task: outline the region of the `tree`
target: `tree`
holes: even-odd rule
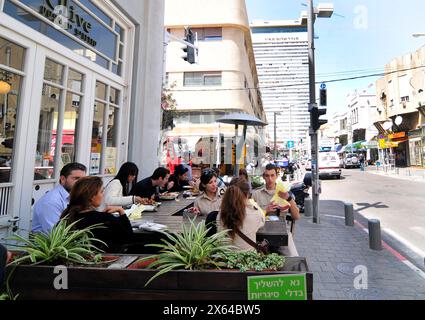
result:
[[[174,127],[174,123],[173,121],[177,114],[176,107],[177,103],[173,96],[172,92],[170,92],[172,88],[174,88],[176,84],[174,82],[171,86],[163,88],[163,90],[161,98],[162,120],[161,127],[162,130],[172,130]]]

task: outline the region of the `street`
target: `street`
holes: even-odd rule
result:
[[[375,218],[379,219],[381,223],[381,229],[411,250],[423,260],[425,256],[425,216],[424,212],[425,202],[424,192],[425,184],[422,182],[418,182],[393,178],[360,171],[359,169],[343,169],[341,180],[336,180],[330,179],[322,180],[322,193],[320,197],[321,200],[339,200],[353,203],[354,209],[360,214],[368,219]]]

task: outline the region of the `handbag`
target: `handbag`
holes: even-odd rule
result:
[[[257,252],[264,254],[269,254],[270,252],[270,244],[267,239],[264,239],[260,242],[255,242],[248,237],[237,228],[236,228],[235,232],[247,243],[253,247],[257,250]]]

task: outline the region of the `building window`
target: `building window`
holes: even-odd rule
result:
[[[184,75],[184,86],[221,86],[222,82],[222,76],[221,72],[185,72]]]
[[[24,48],[17,45],[5,39],[0,37],[0,63],[0,81],[3,89],[0,95],[0,183],[7,183],[12,181],[12,173],[14,158],[14,154],[16,143],[16,132],[18,132],[17,124],[18,114],[21,111],[19,106],[21,85],[24,77],[15,73],[10,71],[12,69],[18,71],[22,71],[26,52]],[[7,71],[2,66],[8,67]]]
[[[194,34],[197,33],[198,40],[201,41],[215,41],[222,40],[222,28],[191,28]]]
[[[92,134],[90,166],[90,175],[103,174],[108,175],[116,173],[116,168],[118,156],[118,116],[121,98],[121,93],[119,90],[112,87],[97,80],[96,85],[96,98],[93,113],[94,111],[92,130]]]
[[[44,77],[40,110],[38,135],[36,151],[36,157],[34,169],[34,180],[54,179],[56,168],[59,170],[65,165],[76,160],[76,144],[78,137],[79,111],[83,98],[83,84],[84,76],[85,75],[47,58],[45,62]]]

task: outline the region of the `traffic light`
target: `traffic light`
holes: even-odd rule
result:
[[[183,59],[191,64],[195,63],[196,62],[195,55],[195,48],[191,46],[187,45],[183,47],[184,54],[182,56]],[[195,39],[194,35],[191,29],[190,28],[186,28],[185,31],[185,36],[184,40],[189,43],[193,45],[194,45]]]
[[[327,110],[324,108],[320,109],[316,107],[311,108],[310,113],[311,129],[312,127],[313,131],[317,131],[320,127],[328,122],[326,119],[319,119],[319,118],[321,115],[325,115]]]
[[[327,104],[327,90],[325,89],[320,89],[320,106],[326,106]]]

